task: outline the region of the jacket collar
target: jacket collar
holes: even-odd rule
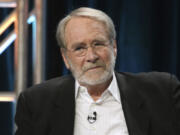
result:
[[[148,114],[146,108],[144,99],[142,97],[139,92],[140,91],[139,87],[137,83],[137,79],[134,79],[134,77],[130,75],[123,73],[117,73],[116,71],[116,75],[119,88],[121,97],[122,105],[125,116],[126,121],[129,133],[129,135],[146,135],[148,134],[149,120]]]

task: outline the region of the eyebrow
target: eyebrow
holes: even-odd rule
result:
[[[102,42],[106,41],[106,38],[102,36],[98,36],[100,37],[97,37],[91,41],[93,42],[91,43],[99,41],[104,41]],[[77,42],[71,45],[71,48],[74,48],[80,45],[84,45],[86,44],[82,41],[83,42]]]
[[[81,45],[85,45],[86,44],[82,42],[79,42],[72,44],[71,48],[74,48]]]

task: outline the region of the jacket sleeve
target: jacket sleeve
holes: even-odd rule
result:
[[[175,115],[174,118],[174,123],[176,128],[177,134],[178,135],[180,135],[180,81],[174,76],[172,76],[172,81],[171,85],[172,83],[173,94],[172,92],[173,103]]]
[[[15,131],[15,135],[32,135],[33,129],[33,124],[31,112],[28,107],[28,105],[25,97],[24,94],[21,93],[18,99],[16,110],[15,121],[17,128],[16,133]]]

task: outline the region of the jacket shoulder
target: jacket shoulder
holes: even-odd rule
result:
[[[61,87],[62,86],[67,84],[65,83],[73,82],[74,80],[74,78],[70,75],[65,75],[67,76],[63,76],[55,78],[48,80],[45,81],[39,84],[37,84],[26,89],[21,93],[25,94],[28,93],[26,94],[33,93],[31,94],[35,93],[35,94],[43,92],[43,93],[48,92],[46,93],[51,92],[53,92],[57,87]]]
[[[124,78],[129,80],[133,80],[135,79],[136,81],[140,80],[138,81],[147,82],[154,82],[159,81],[157,82],[161,81],[159,82],[163,81],[161,82],[172,80],[170,79],[174,78],[174,75],[171,74],[166,72],[158,72],[154,71],[152,72],[146,72],[136,73],[120,72],[117,73],[117,76],[120,76]]]
[[[29,88],[28,88],[21,93],[19,97],[19,101],[20,100],[24,102],[28,104],[26,105],[33,110],[38,110],[39,107],[45,107],[45,105],[50,105],[54,98],[59,94],[63,95],[64,93],[69,91],[70,92],[74,90],[70,89],[68,89],[70,85],[72,89],[74,86],[71,85],[74,85],[74,78],[70,75],[66,75],[68,76],[64,76],[51,79],[39,84],[33,86]]]
[[[178,79],[173,75],[169,73],[163,72],[147,72],[137,73],[133,73],[119,72],[121,73],[117,73],[116,75],[120,85],[130,88],[137,89],[137,91],[142,91],[146,93],[148,91],[153,93],[154,91],[155,93],[158,91],[161,93],[173,92],[176,87],[180,86],[180,83]]]

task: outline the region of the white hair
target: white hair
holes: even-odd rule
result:
[[[68,22],[74,17],[85,17],[93,19],[97,21],[99,21],[103,23],[107,29],[108,34],[110,42],[111,41],[112,41],[116,39],[116,33],[114,25],[112,20],[108,15],[101,11],[96,9],[86,7],[82,7],[74,10],[68,15],[59,22],[56,33],[56,38],[60,47],[62,48],[66,48],[65,35],[65,28]]]

